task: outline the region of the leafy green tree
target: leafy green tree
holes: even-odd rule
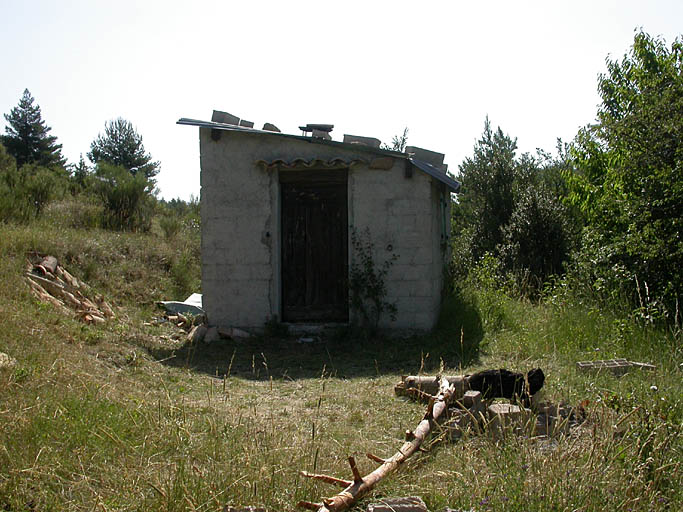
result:
[[[514,207],[514,185],[519,167],[515,161],[516,141],[504,134],[500,127],[494,133],[487,116],[482,137],[474,146],[474,156],[465,158],[460,167],[461,192],[458,203],[454,209],[456,233],[467,229],[468,249],[472,262],[482,257],[485,253],[494,251],[503,240],[503,228],[510,220]]]
[[[6,133],[2,138],[2,143],[6,146],[7,152],[15,158],[18,168],[27,163],[31,163],[47,167],[52,166],[64,166],[66,162],[61,153],[62,145],[56,143],[57,137],[49,135],[51,128],[46,125],[42,118],[40,107],[36,104],[28,89],[25,89],[18,105],[11,110],[9,114],[4,115],[7,122]]]
[[[557,197],[545,185],[535,185],[525,189],[517,201],[509,222],[503,229],[503,241],[498,248],[504,267],[520,279],[518,283],[526,286],[525,294],[531,295],[540,290],[544,282],[552,275],[559,275],[563,273],[565,263],[569,258],[574,242],[573,231],[569,223],[569,216],[565,207]]]
[[[600,75],[598,85],[602,102],[598,110],[597,123],[581,130],[575,139],[572,149],[576,170],[568,175],[569,188],[568,201],[582,211],[589,229],[597,232],[599,236],[588,236],[588,240],[599,240],[604,244],[603,251],[611,255],[608,264],[615,268],[626,268],[634,282],[647,283],[650,295],[664,300],[671,311],[675,310],[683,284],[683,44],[679,37],[668,48],[663,40],[641,32],[636,33],[631,50],[620,60],[607,60],[607,73]]]
[[[455,271],[464,276],[485,257],[497,259],[503,274],[510,276],[519,287],[518,292],[527,296],[535,296],[549,276],[562,272],[569,257],[574,240],[567,209],[561,203],[557,193],[564,190],[563,179],[560,170],[564,165],[563,153],[556,159],[541,151],[536,157],[526,153],[516,157],[516,140],[507,135],[499,128],[494,132],[487,117],[482,138],[475,144],[473,156],[465,159],[460,167],[461,193],[453,209],[454,249]]]
[[[86,185],[86,180],[89,175],[92,171],[85,161],[81,153],[78,164],[71,166],[71,175],[72,181],[75,186],[74,189],[74,193],[79,190],[82,190]]]
[[[112,165],[123,167],[133,175],[139,174],[150,180],[159,173],[161,163],[153,160],[150,154],[146,152],[141,137],[130,122],[121,118],[118,118],[105,123],[105,134],[99,134],[91,144],[90,151],[86,156],[95,164],[106,162]]]

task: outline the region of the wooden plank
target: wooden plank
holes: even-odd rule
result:
[[[281,219],[282,223],[282,277],[283,321],[348,321],[348,297],[347,284],[348,258],[347,239],[348,235],[347,190],[346,183],[310,182],[281,183],[282,203]]]

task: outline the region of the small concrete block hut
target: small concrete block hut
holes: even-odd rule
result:
[[[373,244],[371,258],[378,269],[387,261],[391,262],[384,280],[386,287],[385,301],[396,306],[395,320],[383,313],[378,327],[409,332],[431,330],[438,318],[442,296],[444,268],[448,261],[451,193],[458,191],[460,185],[447,174],[442,154],[410,146],[404,153],[380,149],[380,140],[345,134],[343,142],[331,140],[332,125],[308,125],[301,127],[303,135],[284,134],[268,122],[262,131],[226,112],[215,111],[211,122],[183,118],[177,123],[199,127],[201,170],[202,275],[203,305],[210,325],[259,331],[269,319],[296,324],[324,324],[360,321],[360,312],[349,308],[349,276],[354,263],[360,263],[361,252],[354,239]]]

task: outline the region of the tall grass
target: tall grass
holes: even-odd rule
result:
[[[154,316],[153,301],[176,293],[179,284],[173,274],[174,258],[188,254],[187,277],[198,279],[196,238],[167,236],[153,228],[149,234],[117,233],[44,221],[22,226],[0,225],[0,319],[0,348],[18,361],[14,367],[0,369],[0,508],[7,510],[174,510],[221,511],[225,505],[261,505],[271,510],[293,510],[297,500],[315,501],[337,491],[324,484],[302,479],[300,469],[349,478],[347,455],[356,455],[362,473],[375,467],[363,454],[391,455],[424,414],[423,406],[393,396],[393,386],[403,373],[434,372],[444,363],[448,373],[471,373],[481,368],[504,367],[522,372],[537,365],[546,371],[545,399],[585,405],[587,423],[546,440],[508,431],[503,438],[470,433],[455,443],[436,435],[427,448],[379,486],[370,500],[395,495],[421,495],[432,511],[446,507],[480,510],[677,510],[681,508],[681,422],[683,418],[680,335],[627,316],[562,303],[533,304],[509,297],[493,288],[469,284],[445,301],[441,320],[433,335],[403,339],[355,340],[346,336],[311,345],[298,344],[295,338],[269,338],[195,346],[185,342],[171,326],[145,324]],[[26,251],[50,253],[117,306],[117,319],[100,327],[85,326],[32,298],[22,280]],[[578,373],[575,361],[623,357],[657,364],[657,372],[632,372],[622,377]]]

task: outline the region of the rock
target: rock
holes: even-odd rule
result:
[[[271,123],[266,122],[263,126],[263,128],[262,128],[264,131],[281,132],[281,131],[278,127]]]
[[[3,368],[13,368],[16,364],[16,360],[7,354],[3,352],[0,352],[0,369]]]
[[[383,500],[379,503],[370,504],[367,509],[367,512],[429,512],[425,504],[421,498],[416,496],[411,497],[389,498]]]

